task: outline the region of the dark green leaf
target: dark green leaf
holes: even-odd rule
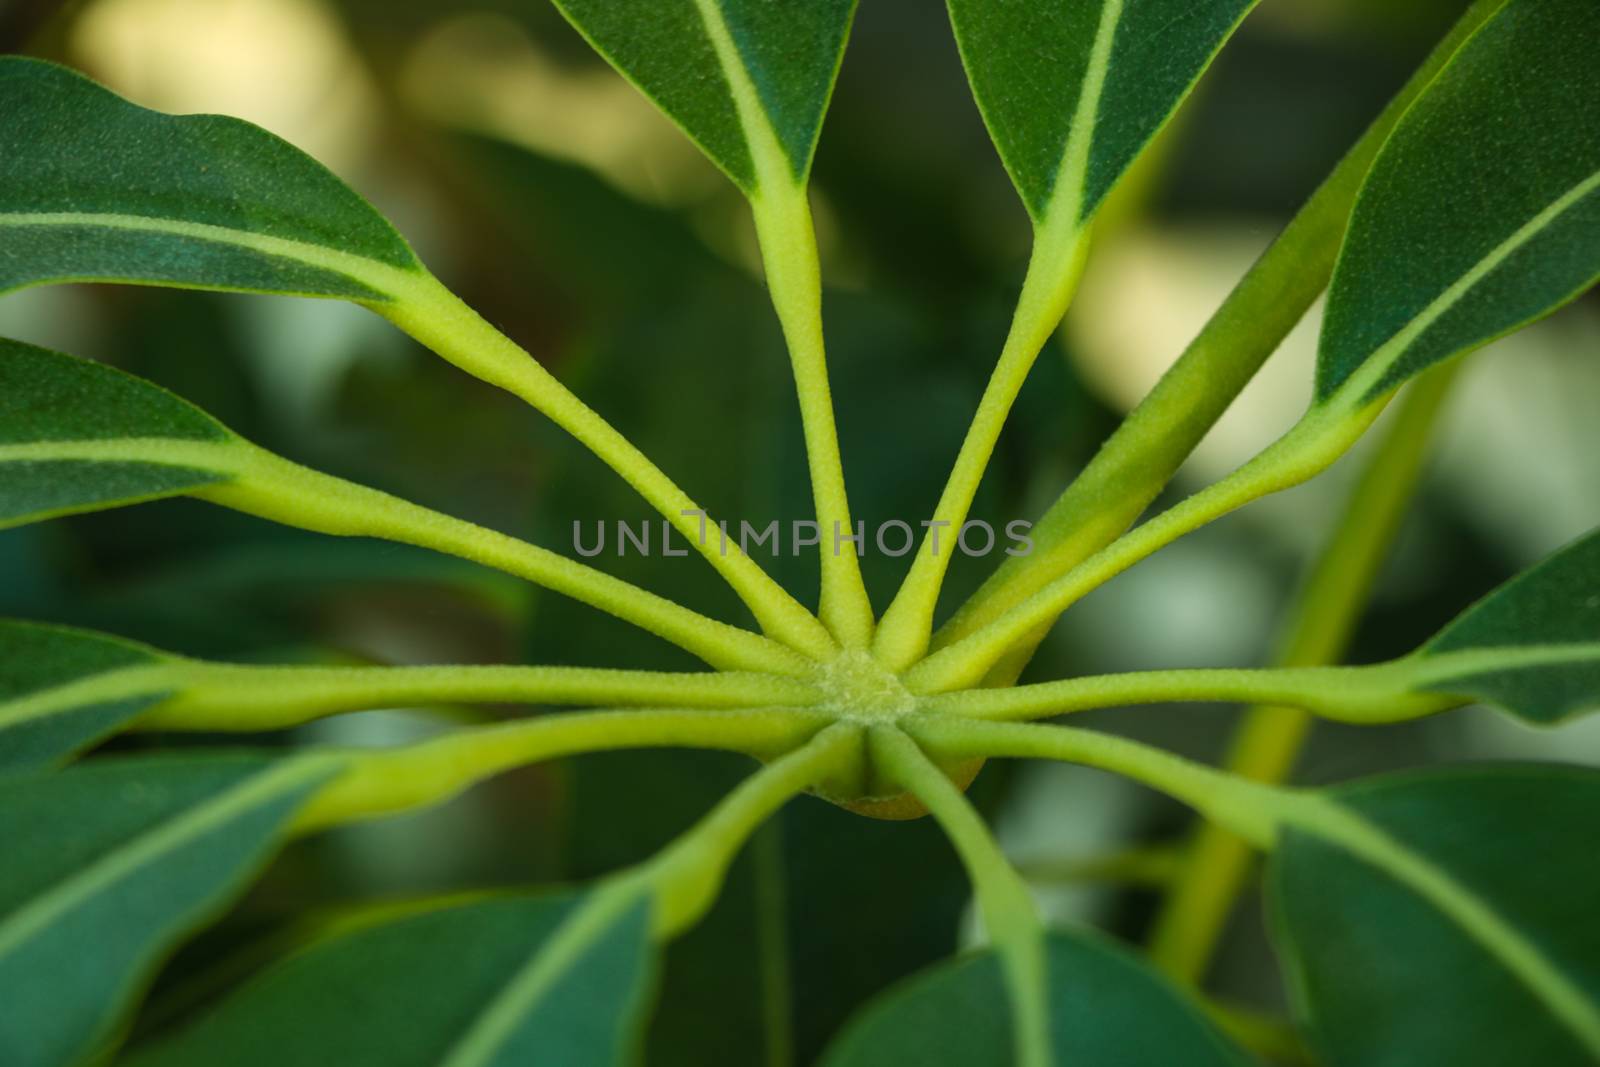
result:
[[[422,270],[406,243],[382,217],[326,169],[287,143],[247,122],[221,116],[170,116],[135,106],[73,71],[37,60],[6,56],[0,64],[0,211],[0,292],[50,282],[114,281],[372,300],[386,300],[391,282]]]
[[[1115,183],[1178,106],[1256,0],[949,0],[950,14],[973,93],[1003,161],[1031,216],[1039,222],[1054,210],[1068,210],[1070,225],[1089,218]]]
[[[806,177],[855,9],[855,0],[656,0],[647,11],[611,0],[556,0],[558,7],[603,56],[656,103],[747,193],[754,193],[764,178],[785,171],[798,183]]]
[[[560,896],[529,899],[499,899],[455,906],[364,929],[318,945],[268,971],[177,1035],[130,1060],[137,1067],[214,1067],[322,1067],[329,1064],[382,1064],[386,1067],[510,1067],[527,1064],[566,1064],[602,1067],[631,1061],[650,988],[649,909],[642,900],[614,915],[537,998],[521,1006],[512,1018],[490,1020],[491,1013],[588,898]],[[485,1026],[507,1025],[501,1040],[470,1054],[465,1043]]]
[[[1600,862],[1595,845],[1595,813],[1600,810],[1600,772],[1579,768],[1502,766],[1435,771],[1363,782],[1328,792],[1329,813],[1289,828],[1273,856],[1269,878],[1281,944],[1294,994],[1320,1057],[1330,1067],[1383,1067],[1422,1064],[1476,1067],[1588,1065],[1600,1058],[1600,926],[1593,921]]]
[[[1320,403],[1353,380],[1353,402],[1364,403],[1429,366],[1521,327],[1571,300],[1600,278],[1600,62],[1600,7],[1591,0],[1513,0],[1471,38],[1402,120],[1377,158],[1360,195],[1330,288],[1315,389]]]
[[[183,935],[216,912],[262,862],[287,821],[337,766],[325,758],[274,761],[263,757],[173,757],[95,762],[63,771],[0,777],[0,839],[5,842],[5,860],[0,868],[0,1061],[11,1067],[42,1067],[75,1062],[103,1039],[162,957]]]
[[[51,765],[90,745],[174,692],[176,682],[163,667],[171,660],[151,648],[84,631],[0,619],[0,773]]]
[[[0,528],[63,515],[180,494],[233,478],[221,458],[236,439],[216,421],[163,389],[106,366],[0,338]]]
[[[1241,1067],[1246,1062],[1185,997],[1134,956],[1092,935],[1055,932],[1047,940],[1052,1038],[1055,1062],[1064,1065],[1114,1065],[1121,1067]],[[822,1061],[824,1067],[872,1067],[900,1063],[931,1067],[1005,1067],[1012,1063],[1010,1007],[1000,965],[993,953],[985,952],[945,964],[908,981],[873,1003],[840,1037]]]
[[[1492,703],[1530,722],[1551,723],[1600,706],[1600,531],[1592,532],[1494,591],[1445,628],[1409,659],[1426,680],[1420,687]]]

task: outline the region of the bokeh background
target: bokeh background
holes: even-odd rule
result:
[[[743,202],[676,130],[595,57],[545,0],[0,0],[0,48],[66,61],[146,106],[242,115],[325,161],[399,224],[437,274],[546,363],[716,513],[762,523],[808,515],[801,436],[780,337],[762,288]],[[977,512],[995,523],[1036,517],[1148,387],[1462,7],[1461,0],[1265,0],[1108,210],[1077,305],[1031,377],[985,483]],[[828,289],[828,340],[849,483],[859,518],[916,521],[929,513],[999,346],[1026,255],[1027,225],[969,98],[941,4],[931,0],[864,0],[818,154],[814,189]],[[607,470],[513,398],[466,377],[363,311],[339,303],[109,287],[57,287],[0,299],[0,333],[104,360],[164,384],[281,454],[568,551],[573,520],[641,520],[649,514]],[[276,662],[524,662],[683,667],[684,656],[601,615],[467,565],[387,545],[316,538],[191,502],[167,502],[0,533],[0,614],[92,626],[193,655]],[[708,922],[672,949],[648,1052],[650,1064],[807,1062],[855,1003],[974,937],[960,868],[931,825],[871,823],[806,800],[756,840]],[[229,987],[282,948],[385,903],[465,890],[583,879],[641,857],[690,823],[746,767],[729,757],[675,753],[599,755],[510,775],[441,810],[298,844],[224,923],[168,966],[133,1034],[136,1041]],[[1479,594],[1600,520],[1600,302],[1591,297],[1477,357],[1453,396],[1434,460],[1355,645],[1355,662],[1406,651]],[[1329,529],[1359,457],[1308,486],[1253,507],[1180,542],[1076,606],[1041,649],[1029,678],[1165,666],[1265,663],[1299,576]],[[1064,867],[1128,844],[1160,848],[1182,839],[1188,817],[1145,791],[1086,770],[990,767],[974,789],[1057,919],[1090,921],[1137,942],[1158,900],[1149,888],[1082,884]],[[1299,774],[1315,783],[1419,763],[1494,756],[1600,761],[1600,720],[1533,732],[1480,709],[1383,731],[1319,727]],[[1318,313],[1314,311],[1183,470],[1174,494],[1221,476],[1289,424],[1308,400]],[[1111,710],[1078,719],[1208,759],[1221,756],[1237,708]],[[1258,907],[1244,902],[1212,976],[1218,995],[1273,1011],[1283,1002]],[[263,743],[394,743],[442,729],[458,712],[416,708],[348,716]],[[607,569],[731,620],[743,613],[699,559],[604,559]],[[797,595],[814,600],[815,560],[784,557],[771,565]],[[902,565],[875,555],[866,570],[881,608]],[[988,564],[957,560],[945,606],[975,586]]]

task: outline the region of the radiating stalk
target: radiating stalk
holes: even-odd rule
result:
[[[1343,517],[1301,591],[1278,663],[1286,667],[1309,667],[1334,663],[1342,656],[1422,475],[1429,441],[1444,398],[1461,364],[1455,361],[1429,371],[1409,388],[1393,423],[1354,490]],[[1197,830],[1183,867],[1157,920],[1151,944],[1152,959],[1169,974],[1188,982],[1200,982],[1251,863],[1249,847],[1224,828],[1208,823]],[[1314,722],[1310,713],[1297,707],[1260,705],[1250,709],[1236,734],[1226,766],[1230,772],[1254,781],[1278,782],[1287,778]]]

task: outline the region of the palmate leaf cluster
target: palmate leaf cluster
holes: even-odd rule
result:
[[[803,792],[887,820],[929,813],[970,875],[988,946],[914,975],[857,1011],[822,1057],[824,1067],[895,1063],[1221,1065],[1286,1051],[1095,931],[1049,928],[964,790],[987,758],[1050,759],[1107,769],[1168,793],[1267,857],[1263,882],[1304,1056],[1333,1065],[1600,1062],[1600,863],[1592,846],[1600,776],[1590,768],[1514,765],[1426,770],[1306,791],[1207,766],[1106,734],[1031,722],[1083,709],[1169,701],[1243,701],[1374,727],[1483,701],[1528,724],[1557,724],[1600,706],[1600,532],[1579,539],[1477,603],[1407,656],[1356,668],[1310,652],[1277,668],[1154,671],[1013,685],[1043,633],[1085,594],[1181,536],[1264,495],[1307,481],[1347,452],[1397,395],[1405,397],[1328,559],[1381,551],[1379,514],[1403,503],[1431,417],[1462,356],[1573,301],[1600,278],[1600,15],[1592,0],[1479,0],[1309,202],[1163,381],[1038,524],[1036,552],[1008,562],[936,629],[949,554],[920,545],[893,600],[876,611],[854,554],[823,551],[816,611],[750,559],[699,537],[704,510],[625,436],[430,273],[394,227],[331,173],[287,143],[238,119],[145,111],[65,67],[22,57],[0,59],[0,291],[71,282],[106,282],[347,300],[375,312],[456,366],[523,399],[590,450],[694,546],[747,610],[748,622],[718,619],[562,554],[285,459],[157,385],[78,357],[0,339],[0,525],[14,526],[170,497],[189,497],[324,536],[377,538],[485,565],[614,616],[694,655],[708,668],[262,666],[203,661],[112,635],[14,620],[0,625],[0,1063],[608,1065],[637,1061],[666,945],[696,928],[771,815]],[[658,852],[580,886],[460,895],[378,910],[283,955],[222,998],[130,1042],[126,1031],[161,963],[236,900],[287,842],[345,824],[429,807],[508,769],[571,755],[655,746],[743,753],[760,765]],[[1250,0],[949,0],[951,23],[977,104],[1034,231],[1033,252],[999,360],[932,515],[949,529],[967,521],[1008,412],[1072,298],[1100,208],[1254,6]],[[817,523],[852,529],[823,340],[822,279],[806,187],[854,13],[853,2],[557,0],[575,30],[680,126],[749,201],[770,295],[791,356]],[[1309,408],[1282,438],[1226,478],[1134,526],[1190,450],[1323,288],[1329,296]],[[364,708],[490,703],[565,708],[384,749],[216,744],[127,757],[93,751],[121,732],[258,734]],[[881,857],[914,881],[928,836],[905,826],[906,854]]]

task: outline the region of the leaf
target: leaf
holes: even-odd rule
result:
[[[1195,1006],[1143,962],[1098,937],[1081,933],[1051,932],[1047,941],[1053,1050],[1056,1063],[1134,1067],[1244,1067],[1245,1059],[1227,1044]],[[884,1064],[913,1063],[927,1067],[1005,1067],[1012,1063],[1010,1010],[999,960],[988,951],[944,964],[909,980],[871,1004],[841,1035],[821,1062],[823,1067],[879,1067]]]
[[[1549,1067],[1593,1064],[1600,1055],[1600,927],[1593,920],[1600,856],[1594,846],[1594,813],[1600,810],[1600,771],[1570,767],[1500,766],[1439,770],[1381,778],[1328,791],[1324,811],[1289,828],[1272,857],[1268,879],[1279,938],[1293,993],[1321,1061],[1335,1067],[1435,1064],[1472,1067],[1525,1063]]]
[[[162,668],[170,659],[151,648],[80,630],[0,619],[0,773],[50,766],[89,746],[176,691],[176,681]]]
[[[57,516],[173,496],[234,478],[223,461],[228,447],[237,439],[219,423],[165,390],[106,366],[0,338],[0,529]]]
[[[53,282],[108,281],[386,301],[396,284],[423,271],[407,244],[378,213],[322,166],[276,136],[240,120],[219,116],[171,116],[137,107],[67,68],[19,56],[0,59],[0,204],[0,292]]]
[[[1570,301],[1600,278],[1600,63],[1600,7],[1591,0],[1512,0],[1464,45],[1401,121],[1375,161],[1357,202],[1330,288],[1317,371],[1316,402],[1325,404],[1337,390],[1349,389],[1356,403],[1366,403],[1427,367],[1509,333]]]
[[[595,49],[664,111],[745,193],[754,195],[764,182],[785,176],[796,185],[804,184],[853,18],[856,0],[657,0],[644,16],[639,8],[609,0],[556,0],[557,6]]]
[[[327,1064],[382,1064],[386,1067],[507,1067],[524,1064],[610,1065],[630,1062],[648,999],[650,980],[649,909],[641,900],[611,916],[540,996],[501,1016],[502,1000],[590,898],[564,895],[492,900],[444,908],[325,941],[266,972],[174,1037],[130,1059],[130,1067],[207,1067],[224,1062],[232,1067],[322,1067]],[[503,1039],[489,1046],[471,1046],[468,1037],[488,1028],[503,1028]]]
[[[1547,725],[1600,706],[1600,533],[1597,529],[1492,592],[1441,631],[1406,661],[1417,671],[1421,689],[1452,694],[1494,704],[1523,719]]]
[[[99,761],[62,771],[0,777],[0,840],[5,841],[5,861],[0,867],[0,1055],[7,1067],[39,1067],[76,1062],[108,1034],[162,957],[182,936],[218,911],[263,861],[288,820],[338,766],[326,758],[282,760],[250,756],[187,756]]]
[[[973,93],[1003,162],[1035,223],[1057,214],[1074,228],[1091,217],[1114,184],[1166,122],[1256,0],[948,0],[950,16]]]

